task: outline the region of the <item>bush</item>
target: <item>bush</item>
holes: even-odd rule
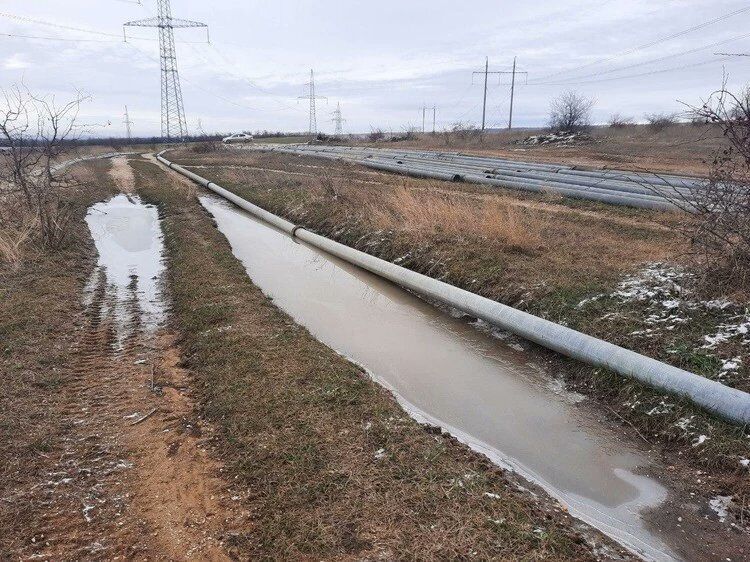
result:
[[[573,91],[566,91],[551,102],[550,108],[549,127],[554,131],[576,131],[587,128],[590,124],[590,119],[591,111],[595,103],[594,99],[585,97]]]
[[[624,128],[630,126],[634,124],[634,119],[631,117],[624,116],[618,113],[616,113],[611,115],[608,121],[609,128]]]
[[[680,227],[689,243],[689,254],[698,279],[706,291],[727,293],[738,292],[746,296],[750,290],[750,97],[741,92],[735,95],[723,88],[711,95],[701,107],[691,109],[692,120],[717,125],[730,145],[715,154],[710,169],[709,180],[686,190],[678,190],[676,186],[667,194],[667,198],[680,208],[688,212]]]
[[[666,113],[653,113],[644,115],[650,129],[656,132],[664,130],[664,129],[677,123],[677,115],[673,113],[670,114]]]
[[[383,129],[372,129],[368,136],[368,140],[371,142],[376,142],[381,140],[385,138],[385,133],[381,130]]]
[[[222,143],[214,141],[215,142],[202,142],[194,144],[191,148],[193,152],[199,154],[203,154],[215,152],[219,150],[223,147]]]

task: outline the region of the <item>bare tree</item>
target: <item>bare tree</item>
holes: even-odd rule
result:
[[[708,181],[688,186],[671,185],[666,197],[678,207],[687,212],[681,227],[690,243],[689,253],[703,286],[714,291],[738,291],[747,292],[750,287],[750,96],[747,89],[737,94],[727,91],[725,82],[721,89],[714,92],[701,106],[690,108],[693,119],[719,127],[727,141],[727,147],[717,152],[711,161]]]
[[[590,125],[590,119],[591,111],[595,103],[594,98],[588,98],[574,91],[567,91],[551,101],[550,108],[549,127],[554,131],[575,131],[583,129]]]
[[[43,248],[53,249],[60,246],[68,234],[71,217],[71,207],[64,197],[65,190],[76,184],[60,164],[61,156],[80,133],[75,125],[82,98],[79,94],[71,101],[58,105],[53,98],[49,99],[34,95],[26,87],[14,87],[7,91],[3,91],[3,106],[0,110],[0,197],[0,227],[6,229],[28,224]]]

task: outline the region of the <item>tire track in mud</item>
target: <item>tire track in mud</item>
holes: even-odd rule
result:
[[[50,458],[50,468],[43,481],[22,493],[37,506],[26,526],[30,536],[23,538],[17,555],[21,559],[78,560],[102,560],[142,558],[161,560],[229,560],[223,539],[246,518],[228,499],[233,494],[219,476],[223,468],[208,453],[213,430],[195,415],[195,405],[189,393],[190,376],[181,366],[175,335],[164,328],[165,317],[156,324],[148,317],[144,287],[154,282],[135,267],[124,284],[100,261],[90,278],[83,295],[84,312],[76,319],[77,341],[70,351],[74,359],[57,415],[60,425],[65,428],[62,449]],[[123,157],[112,162],[122,179],[122,166],[130,167]],[[156,293],[166,311],[165,293],[161,287]],[[132,192],[133,185],[122,185],[123,191]],[[129,198],[130,204],[144,206],[135,198]]]

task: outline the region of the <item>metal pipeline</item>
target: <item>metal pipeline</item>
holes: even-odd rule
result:
[[[708,411],[732,422],[742,425],[750,423],[750,394],[667,364],[613,344],[527,313],[407,269],[326,238],[287,221],[251,203],[220,186],[164,158],[162,152],[156,156],[160,162],[228,200],[257,218],[308,244],[393,282],[419,295],[445,304],[561,354],[594,366],[608,369],[626,377],[633,378],[649,386],[687,399]]]

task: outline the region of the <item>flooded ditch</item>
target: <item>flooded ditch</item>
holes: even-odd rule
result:
[[[533,356],[511,341],[505,341],[429,304],[409,292],[345,262],[297,242],[215,196],[203,196],[201,202],[213,216],[254,283],[318,339],[367,370],[375,380],[392,391],[404,408],[417,420],[439,426],[497,463],[544,487],[576,516],[648,559],[667,560],[679,558],[668,545],[667,538],[645,524],[643,514],[667,501],[667,489],[652,476],[653,461],[577,404],[580,398],[564,389]]]

